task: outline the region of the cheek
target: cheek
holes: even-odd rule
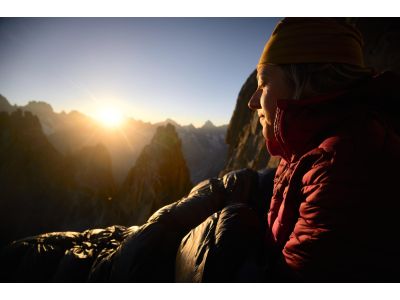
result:
[[[262,105],[263,109],[270,118],[274,118],[275,117],[276,107],[276,98],[274,95],[273,91],[269,91],[269,92],[264,94],[262,100]]]
[[[273,126],[269,125],[265,125],[267,126],[263,126],[262,131],[262,133],[265,139],[268,140],[272,140],[274,137],[274,133]]]

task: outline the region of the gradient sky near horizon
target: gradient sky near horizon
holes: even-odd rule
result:
[[[56,112],[75,110],[90,115],[99,107],[111,105],[123,111],[126,116],[154,123],[170,118],[183,125],[192,124],[200,127],[207,119],[218,125],[227,124],[231,118],[241,86],[254,69],[266,41],[280,18],[0,18],[0,92],[11,104],[24,105],[32,100],[49,102]]]

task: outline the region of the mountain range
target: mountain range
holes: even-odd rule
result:
[[[210,121],[206,121],[202,127],[197,128],[192,125],[182,126],[170,119],[154,124],[128,118],[121,128],[112,130],[106,129],[95,120],[77,111],[55,113],[50,104],[40,101],[31,101],[24,106],[11,105],[7,99],[0,95],[0,111],[12,112],[18,109],[30,112],[38,117],[43,131],[52,145],[60,152],[64,154],[69,154],[79,151],[82,147],[103,144],[111,154],[113,176],[117,185],[121,185],[125,179],[130,169],[134,164],[144,146],[148,144],[159,126],[169,124],[174,125],[182,142],[184,156],[189,168],[192,182],[196,183],[208,178],[216,176],[226,163],[227,147],[225,140],[227,125],[217,127]]]
[[[129,175],[119,188],[115,183],[112,175],[111,156],[104,145],[85,146],[75,152],[67,154],[60,153],[49,141],[43,131],[39,118],[30,112],[18,109],[11,112],[0,112],[0,217],[4,226],[0,227],[0,246],[12,240],[44,232],[63,230],[81,231],[90,228],[107,226],[113,224],[127,225],[142,224],[155,210],[180,198],[187,194],[192,186],[188,169],[182,151],[181,142],[174,127],[170,124],[158,127],[150,142],[141,152],[134,166],[130,168]]]

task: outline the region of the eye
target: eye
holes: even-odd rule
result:
[[[269,83],[268,80],[264,79],[266,78],[261,78],[261,76],[258,80],[258,88],[263,88],[267,87]]]
[[[264,90],[268,89],[268,83],[266,82],[262,82],[258,85],[258,89]]]

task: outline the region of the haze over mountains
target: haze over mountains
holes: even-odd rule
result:
[[[125,179],[130,169],[134,164],[144,146],[148,144],[153,136],[157,127],[169,123],[174,125],[182,142],[183,152],[190,171],[191,180],[195,183],[210,177],[217,176],[220,170],[224,167],[228,150],[225,140],[227,125],[215,127],[212,122],[208,121],[200,128],[196,128],[192,125],[182,126],[170,119],[155,124],[147,123],[138,120],[128,119],[121,128],[112,130],[105,128],[98,122],[78,111],[55,113],[49,104],[39,101],[31,101],[24,106],[11,105],[6,98],[0,95],[0,111],[12,112],[18,109],[31,112],[38,117],[44,133],[52,145],[60,152],[64,154],[71,154],[87,146],[94,146],[100,143],[104,145],[111,155],[113,176],[117,185],[121,185]]]

